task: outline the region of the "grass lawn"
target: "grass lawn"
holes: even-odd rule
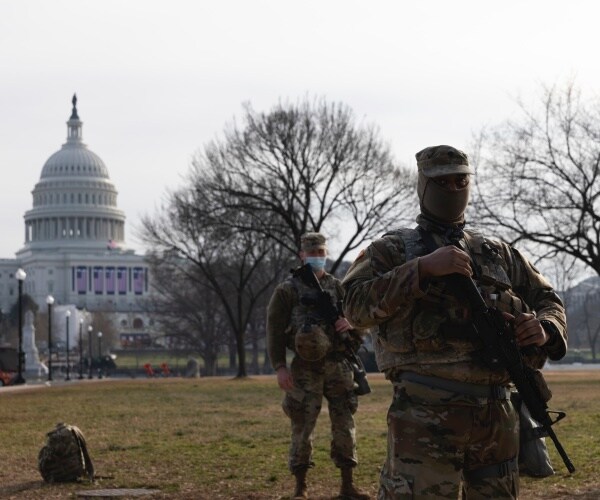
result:
[[[294,485],[286,465],[290,423],[280,408],[281,395],[273,376],[257,376],[244,381],[221,378],[186,379],[174,378],[88,381],[15,390],[0,389],[0,498],[29,499],[75,498],[81,490],[111,488],[155,488],[161,492],[149,498],[222,499],[288,499]],[[550,443],[550,449],[557,474],[544,480],[521,479],[521,499],[546,498],[600,498],[600,371],[547,372],[547,377],[554,394],[551,407],[567,411],[567,418],[555,426],[555,431],[578,471],[570,476]],[[47,485],[37,471],[37,455],[45,440],[45,433],[61,421],[79,426],[87,437],[90,452],[100,479],[93,483]],[[376,496],[379,469],[385,455],[386,415],[391,395],[391,385],[379,375],[370,374],[369,379],[374,392],[361,398],[356,420],[360,463],[356,475],[358,486]],[[339,490],[339,474],[329,458],[329,423],[325,407],[316,429],[314,458],[317,466],[308,473],[311,498],[333,498]]]

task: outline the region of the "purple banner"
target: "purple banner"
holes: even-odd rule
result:
[[[144,285],[144,269],[140,267],[133,267],[133,288],[135,294],[140,295],[143,293]]]
[[[105,281],[106,293],[110,295],[114,295],[115,291],[115,267],[105,267]]]
[[[78,266],[76,274],[77,292],[80,294],[86,294],[87,282],[87,268],[84,266]]]
[[[101,267],[94,267],[93,272],[93,278],[94,288],[95,294],[102,294],[104,290],[103,275],[103,268]]]
[[[126,294],[127,292],[127,268],[125,267],[118,267],[117,270],[117,281],[118,293],[122,295]]]

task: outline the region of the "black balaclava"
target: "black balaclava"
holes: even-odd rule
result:
[[[448,175],[463,174],[473,174],[473,170],[469,165],[468,156],[462,151],[448,145],[441,145],[428,147],[416,153],[418,172],[418,184],[417,188],[422,217],[437,225],[452,226],[464,225],[464,213],[468,204],[470,189],[469,185],[459,190],[455,190],[443,187],[435,182],[435,178]]]
[[[464,222],[464,213],[468,205],[470,194],[470,184],[459,190],[448,189],[436,183],[433,178],[427,177],[421,172],[419,172],[417,189],[421,211],[425,215],[437,221],[448,224],[459,224]]]

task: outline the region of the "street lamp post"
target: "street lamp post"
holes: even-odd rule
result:
[[[102,377],[102,354],[101,356],[102,350],[101,344],[102,342],[102,332],[98,331],[97,335],[98,339],[98,351],[99,359],[98,378],[101,379]]]
[[[80,380],[84,378],[83,375],[83,348],[82,331],[84,319],[80,317],[79,322],[79,375],[78,379]]]
[[[22,340],[22,292],[23,282],[26,277],[26,272],[20,268],[16,271],[15,276],[18,281],[18,348],[19,346],[18,355],[18,374],[13,384],[24,384],[25,380],[23,376],[25,361],[25,355],[23,351]]]
[[[69,351],[70,351],[69,328],[69,320],[71,315],[71,311],[67,310],[65,314],[66,318],[66,364],[67,362],[66,371],[66,376],[65,380],[70,382],[70,355]]]
[[[0,342],[3,342],[4,340],[4,331],[3,327],[4,317],[4,312],[0,307],[0,328],[2,328],[2,330],[0,332]]]
[[[88,374],[88,379],[92,379],[93,378],[92,373],[92,332],[93,328],[91,324],[88,327],[88,369],[89,367]]]
[[[47,295],[46,301],[48,308],[48,381],[52,381],[52,306],[54,302],[54,297],[51,295]]]

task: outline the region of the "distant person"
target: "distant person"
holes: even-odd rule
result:
[[[361,343],[357,333],[344,317],[339,317],[333,326],[324,322],[310,299],[315,297],[315,289],[293,276],[277,286],[268,306],[267,319],[268,351],[271,363],[277,374],[277,382],[285,394],[282,406],[292,425],[292,438],[289,456],[289,467],[296,480],[294,498],[308,498],[307,483],[307,470],[315,465],[312,459],[313,432],[321,409],[323,396],[327,399],[332,432],[331,457],[337,467],[341,469],[342,483],[340,493],[340,498],[362,500],[370,496],[361,492],[353,485],[353,470],[357,465],[355,426],[353,415],[357,409],[358,403],[353,376],[353,370],[344,353],[349,341]],[[327,257],[326,237],[319,233],[312,232],[302,235],[300,257],[303,264],[309,264],[323,289],[330,294],[334,304],[343,297],[343,291],[339,280],[327,273],[324,269]],[[289,369],[286,363],[286,348],[290,348],[295,354]]]
[[[469,201],[471,168],[466,154],[450,146],[434,146],[417,152],[418,180],[417,190],[421,209],[416,228],[392,230],[361,252],[342,281],[345,291],[344,312],[353,325],[363,328],[373,327],[378,367],[394,385],[394,398],[388,413],[388,453],[380,478],[379,499],[408,499],[453,498],[517,498],[519,491],[517,456],[519,448],[518,415],[510,402],[509,377],[505,370],[493,370],[483,360],[482,345],[471,321],[471,305],[450,286],[447,276],[456,274],[473,278],[489,307],[496,306],[513,325],[518,345],[532,352],[525,360],[534,368],[541,368],[547,358],[557,360],[565,356],[567,336],[565,312],[561,302],[549,283],[519,251],[504,243],[486,238],[478,232],[465,229],[465,210]]]

